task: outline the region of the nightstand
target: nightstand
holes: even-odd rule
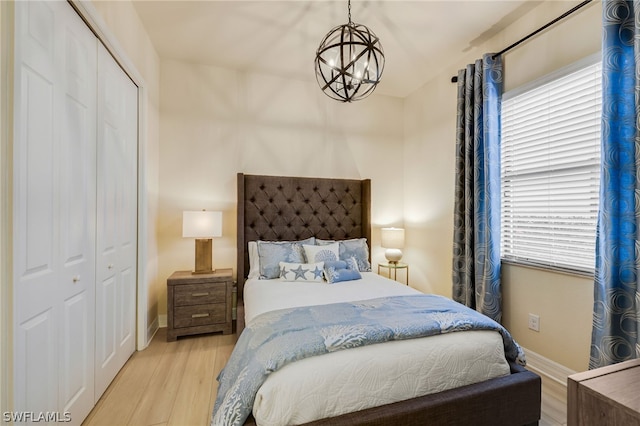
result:
[[[167,280],[167,341],[174,341],[180,336],[222,331],[223,334],[230,334],[232,330],[232,298],[233,282],[231,269],[218,269],[212,274],[194,274],[190,271],[176,271]]]
[[[408,264],[399,262],[398,263],[394,263],[378,264],[378,273],[380,276],[380,268],[384,268],[388,269],[388,278],[392,279],[391,278],[391,271],[393,271],[393,279],[397,281],[397,272],[400,268],[406,270],[405,279],[405,284],[408,285],[409,275],[409,268]]]
[[[640,425],[640,359],[634,359],[628,361],[575,374],[568,377],[568,400],[567,425],[572,426],[630,425]]]

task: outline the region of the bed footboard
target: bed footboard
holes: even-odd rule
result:
[[[426,424],[443,425],[506,426],[538,425],[541,411],[541,380],[539,376],[519,366],[511,364],[512,374],[483,382],[408,400],[308,423],[304,426],[319,426],[323,425],[340,426],[421,426]],[[255,420],[251,416],[244,425],[255,425]]]

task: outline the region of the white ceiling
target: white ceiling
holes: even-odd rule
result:
[[[245,71],[254,71],[298,79],[315,81],[314,62],[315,52],[324,35],[332,28],[347,22],[347,1],[317,0],[282,1],[278,0],[247,1],[243,0],[175,1],[135,0],[134,5],[160,57]],[[366,25],[380,38],[385,54],[385,70],[375,93],[404,97],[422,85],[438,72],[449,69],[453,75],[460,66],[457,62],[463,53],[486,40],[538,5],[539,1],[510,0],[506,1],[469,0],[465,1],[399,0],[352,0],[352,21]]]

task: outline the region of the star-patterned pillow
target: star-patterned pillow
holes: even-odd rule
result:
[[[324,262],[310,263],[297,263],[279,262],[280,270],[280,281],[304,281],[323,282],[323,276]]]

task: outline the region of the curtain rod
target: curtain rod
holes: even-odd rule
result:
[[[578,10],[592,1],[593,0],[585,0],[568,11],[556,18],[524,37],[493,55],[492,59],[503,54],[519,45],[525,41],[543,31],[552,25],[563,19]],[[458,79],[457,75],[451,78],[451,83],[456,83]]]

